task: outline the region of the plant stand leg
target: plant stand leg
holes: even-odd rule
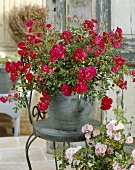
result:
[[[55,162],[56,170],[58,170],[57,158],[55,156]],[[54,150],[56,150],[55,141],[53,141],[53,146]]]
[[[26,160],[27,160],[27,164],[28,164],[29,170],[32,170],[31,163],[30,163],[29,154],[28,155],[29,148],[33,141],[36,139],[37,137],[34,137],[32,138],[33,135],[33,133],[29,137],[26,142],[26,145],[25,144]],[[31,139],[32,138],[32,139]]]

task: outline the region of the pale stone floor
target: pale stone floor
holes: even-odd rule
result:
[[[28,168],[25,156],[25,144],[28,137],[29,136],[21,136],[19,137],[0,137],[0,170],[28,170]],[[55,170],[55,166],[53,156],[53,154],[50,154],[46,153],[46,141],[39,138],[32,143],[32,144],[29,151],[29,154],[32,166],[32,170]]]

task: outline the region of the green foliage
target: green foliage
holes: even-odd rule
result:
[[[126,139],[130,136],[129,135],[125,135],[124,128],[124,127],[128,122],[126,118],[124,116],[124,110],[120,109],[114,109],[114,112],[116,120],[114,122],[114,120],[107,122],[99,127],[95,128],[101,132],[96,136],[94,136],[94,132],[93,130],[89,131],[86,132],[87,136],[89,133],[90,137],[88,142],[86,137],[87,146],[79,149],[75,148],[66,148],[68,149],[63,148],[63,151],[60,153],[56,151],[55,154],[55,158],[56,156],[58,160],[62,160],[62,162],[59,167],[60,170],[64,170],[65,168],[69,166],[75,170],[111,170],[115,169],[116,170],[117,168],[121,170],[129,170],[132,165],[131,160],[135,159],[134,158],[134,155],[130,153],[127,152],[124,147],[126,143],[128,143]],[[108,126],[109,124],[113,124],[115,128],[112,131],[112,135],[109,135],[108,130]],[[113,137],[117,134],[121,136],[119,140],[117,140]],[[106,145],[102,147],[101,145]],[[131,136],[129,137],[133,139]],[[100,145],[99,149],[98,145]]]

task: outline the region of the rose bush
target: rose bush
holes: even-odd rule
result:
[[[59,170],[64,170],[68,166],[70,166],[72,170],[135,170],[135,149],[130,153],[125,149],[125,145],[128,145],[128,147],[133,143],[133,139],[131,135],[132,134],[125,135],[124,130],[125,127],[128,122],[126,118],[124,116],[124,110],[120,109],[114,109],[115,119],[105,123],[95,129],[91,125],[87,124],[82,127],[82,132],[85,133],[86,143],[87,143],[86,147],[77,146],[72,148],[64,147],[62,153],[55,152],[55,156],[60,160],[62,160],[62,162],[59,166]],[[63,153],[64,150],[64,155]]]
[[[15,93],[18,93],[18,98],[15,99],[18,100],[18,107],[26,106],[25,102],[25,98],[27,94],[30,90],[35,90],[42,94],[40,101],[37,105],[40,110],[43,111],[47,110],[48,107],[53,95],[60,93],[63,93],[66,97],[77,93],[82,96],[89,96],[94,99],[97,98],[102,100],[101,109],[106,110],[110,109],[112,105],[112,99],[105,95],[107,91],[115,86],[125,89],[127,85],[127,81],[124,80],[124,75],[130,75],[134,78],[135,74],[134,71],[130,72],[125,64],[126,60],[120,53],[119,49],[123,43],[123,38],[122,29],[117,27],[115,31],[112,30],[108,33],[103,31],[100,35],[97,31],[98,23],[96,19],[81,21],[68,18],[67,24],[67,28],[62,32],[54,29],[51,24],[40,21],[29,20],[26,24],[28,30],[28,34],[23,42],[18,43],[18,53],[21,57],[21,61],[13,62],[8,61],[6,64],[6,71],[11,74],[10,79],[13,82],[17,80],[18,78],[21,79],[21,83],[19,83],[14,87]],[[5,99],[10,101],[14,97],[10,95],[9,99]],[[39,33],[35,31],[38,26]]]

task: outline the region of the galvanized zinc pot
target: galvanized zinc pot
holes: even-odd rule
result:
[[[5,70],[5,67],[2,65],[0,65],[0,94],[7,94],[11,93],[11,88],[13,87],[13,83],[11,82],[9,72],[8,74]]]
[[[51,102],[50,103],[48,110],[48,114],[50,121],[50,122],[55,129],[67,131],[71,131],[80,130],[83,125],[87,123],[94,125],[92,126],[96,126],[100,125],[100,122],[96,120],[90,118],[90,116],[93,111],[93,104],[90,100],[89,98],[85,99],[80,98],[79,95],[74,95],[67,97],[61,94],[60,94],[53,96],[53,101]]]

